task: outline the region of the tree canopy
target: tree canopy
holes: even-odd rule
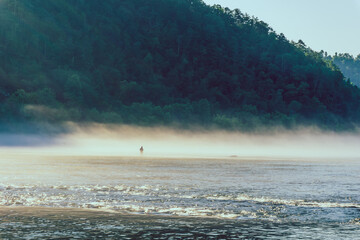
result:
[[[61,0],[2,0],[0,8],[0,116],[3,124],[15,121],[22,122],[44,122],[57,123],[65,121],[86,122],[90,121],[144,125],[213,126],[230,129],[253,130],[260,126],[266,127],[279,125],[290,127],[314,124],[324,128],[337,129],[349,129],[360,120],[360,93],[357,87],[344,80],[344,76],[334,64],[306,46],[304,42],[289,42],[283,34],[277,34],[267,23],[243,13],[239,9],[231,10],[218,5],[209,6],[200,0]]]
[[[346,78],[350,81],[355,85],[359,87],[360,85],[360,54],[356,57],[353,56],[347,53],[341,53],[339,54],[337,53],[333,56],[325,56],[326,59],[329,60],[333,61],[334,64],[339,67],[339,68]]]

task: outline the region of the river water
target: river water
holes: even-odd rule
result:
[[[166,239],[318,239],[360,239],[360,161],[356,159],[249,159],[233,157],[215,158],[120,157],[68,156],[37,156],[30,154],[22,153],[3,156],[0,162],[0,238],[17,238],[30,239],[53,238]]]
[[[356,159],[244,159],[235,157],[219,158],[109,157],[35,156],[31,154],[22,153],[9,155],[1,158],[0,179],[0,238],[21,238],[26,239],[59,238],[161,239],[240,239],[360,239],[360,162]]]

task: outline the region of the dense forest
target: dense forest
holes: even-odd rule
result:
[[[290,128],[302,125],[317,125],[326,129],[350,129],[360,121],[360,93],[358,88],[350,83],[333,63],[308,47],[300,40],[296,43],[288,41],[284,35],[277,33],[265,22],[236,10],[231,10],[218,5],[209,6],[200,0],[37,0],[1,0],[0,5],[0,112],[2,127],[14,122],[60,123],[66,121],[120,123],[150,126],[161,125],[184,127],[197,126],[244,130],[253,130],[259,127],[282,126]]]
[[[339,67],[339,68],[346,78],[350,80],[353,84],[359,87],[360,87],[360,53],[356,58],[351,55],[347,53],[344,54],[342,53],[339,54],[337,53],[333,56],[326,56],[325,58],[328,60],[332,60],[335,65]]]

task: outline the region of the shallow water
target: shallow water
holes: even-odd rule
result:
[[[360,160],[336,160],[316,159],[310,160],[287,159],[271,160],[230,158],[215,159],[209,158],[160,158],[138,157],[80,157],[62,156],[42,157],[22,153],[3,157],[0,161],[0,238],[20,238],[33,239],[53,237],[83,238],[96,237],[144,239],[166,239],[172,237],[176,239],[227,239],[249,238],[284,239],[360,239]]]

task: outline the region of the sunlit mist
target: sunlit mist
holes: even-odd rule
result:
[[[278,157],[297,158],[317,158],[321,157],[328,158],[353,158],[360,157],[358,146],[360,142],[360,137],[356,134],[338,134],[309,129],[293,131],[279,131],[266,134],[246,134],[241,132],[177,130],[165,128],[151,128],[94,124],[90,126],[72,126],[73,133],[53,137],[46,136],[6,135],[1,135],[2,151],[9,154],[16,153],[26,153],[58,155],[107,156],[134,156],[155,157],[253,157],[274,158]],[[144,153],[140,154],[139,148],[144,146]]]

